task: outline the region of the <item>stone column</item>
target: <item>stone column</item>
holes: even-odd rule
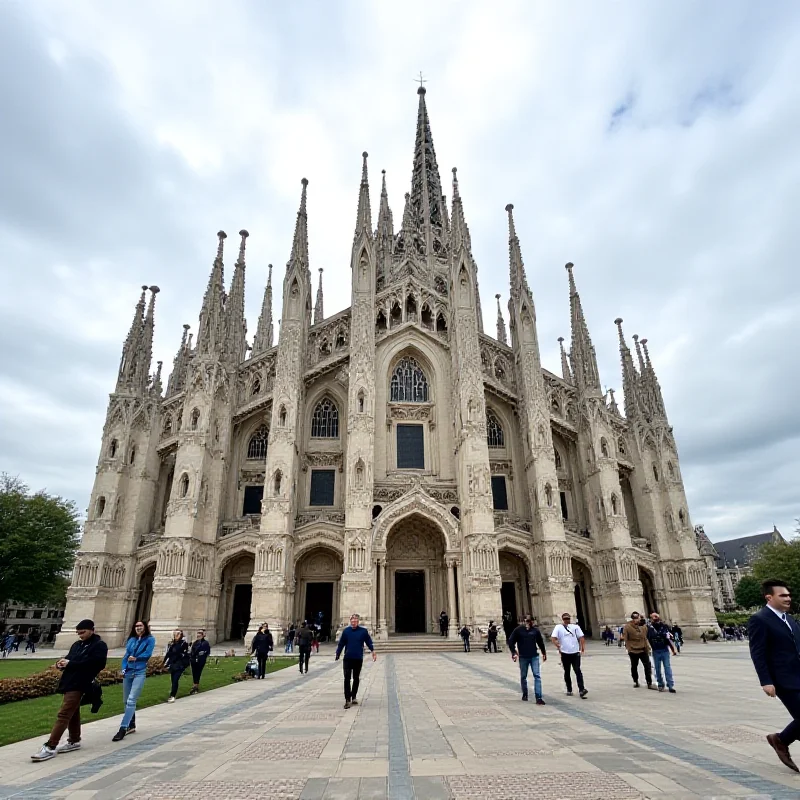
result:
[[[456,617],[456,602],[455,571],[456,563],[455,559],[451,559],[446,562],[448,589],[448,603],[449,627],[448,636],[456,636],[458,627]]]
[[[386,614],[387,590],[386,575],[387,575],[385,559],[379,559],[377,563],[378,565],[379,582],[378,586],[379,596],[378,594],[379,606],[378,614],[379,620],[379,629],[378,638],[382,640],[388,639],[388,627]]]

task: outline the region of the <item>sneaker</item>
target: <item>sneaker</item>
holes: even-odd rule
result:
[[[173,703],[175,702],[175,698],[174,696],[170,696],[167,701],[169,703]]]
[[[67,742],[63,744],[59,744],[56,748],[56,752],[60,754],[74,751],[80,749],[81,745],[80,741],[76,742],[67,741]]]
[[[344,705],[344,708],[347,709],[351,708],[351,701],[346,701]]]
[[[588,693],[588,690],[584,689],[581,689],[579,693],[581,699],[585,699]]]
[[[658,689],[659,692],[663,692],[665,691],[665,687],[661,686],[659,686]]]
[[[634,682],[633,687],[634,688],[640,688],[640,684],[638,682]]]
[[[528,701],[528,696],[527,694],[523,694],[521,698],[522,701]]]
[[[116,734],[112,737],[112,741],[115,742],[123,740],[125,738],[127,731],[125,728],[120,728]]]
[[[359,701],[356,701],[358,700],[354,698],[351,700],[351,704],[352,706],[359,705]]]
[[[675,694],[676,692],[677,691],[673,688],[671,686],[668,690],[670,694],[671,693]]]
[[[650,683],[647,686],[648,689],[652,690],[656,690],[657,688],[654,684]]]
[[[189,695],[191,695],[196,694],[199,690],[200,689],[196,686],[193,686],[190,690]]]
[[[573,696],[573,692],[571,691],[567,691],[565,695],[570,697]]]
[[[131,725],[133,726],[129,726],[126,730],[126,735],[136,734],[136,729],[135,725]]]
[[[31,756],[32,761],[37,762],[45,761],[56,757],[57,753],[57,749],[49,747],[47,743],[45,743],[37,754]]]
[[[546,705],[545,700],[544,702],[543,698],[536,698],[536,704],[541,706]]]

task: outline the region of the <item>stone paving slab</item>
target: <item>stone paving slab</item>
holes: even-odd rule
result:
[[[520,702],[518,671],[507,654],[397,654],[364,664],[359,706],[343,710],[341,666],[321,656],[313,660],[308,677],[290,669],[270,675],[269,681],[237,684],[172,704],[145,709],[137,715],[140,732],[118,744],[110,743],[119,718],[86,724],[82,750],[35,765],[28,758],[41,744],[40,739],[0,748],[2,771],[0,798],[68,798],[72,800],[167,800],[171,798],[296,798],[300,800],[407,800],[473,800],[491,798],[683,800],[742,798],[765,800],[800,800],[800,777],[781,766],[763,738],[766,733],[781,729],[788,719],[783,707],[765,697],[758,686],[744,646],[690,644],[674,662],[677,696],[632,689],[625,651],[591,645],[583,666],[590,694],[587,700],[564,696],[560,666],[552,658],[542,666],[546,707]]]

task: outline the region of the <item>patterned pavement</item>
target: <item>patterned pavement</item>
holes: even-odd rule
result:
[[[66,798],[70,800],[190,800],[194,798],[278,798],[312,800],[384,798],[438,800],[512,799],[567,800],[738,798],[800,800],[800,777],[780,765],[763,736],[782,727],[787,719],[783,707],[760,692],[744,644],[690,644],[674,662],[677,696],[632,689],[625,652],[592,644],[584,665],[589,698],[566,697],[555,657],[542,665],[546,707],[520,702],[517,669],[506,653],[400,654],[365,663],[359,706],[344,710],[340,668],[325,651],[313,658],[308,676],[291,669],[270,675],[266,681],[246,682],[137,713],[139,733],[116,745],[110,741],[119,719],[103,720],[84,726],[83,749],[37,765],[29,761],[40,739],[0,748],[0,798]]]

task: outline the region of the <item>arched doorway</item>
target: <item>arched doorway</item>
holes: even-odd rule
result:
[[[590,570],[587,565],[580,561],[572,558],[572,566],[574,586],[574,592],[577,622],[587,638],[591,638],[593,634],[593,629],[596,625],[597,621],[594,601],[592,579]]]
[[[528,576],[526,566],[522,558],[512,552],[501,550],[499,554],[499,564],[501,576],[501,596],[504,627],[507,626],[508,614],[515,627],[521,616],[527,613],[533,613],[531,607],[531,599]]]
[[[296,584],[294,608],[294,621],[300,623],[304,620],[320,624],[322,629],[321,634],[324,640],[330,637],[333,633],[334,622],[339,619],[339,595],[340,583],[343,570],[343,561],[341,555],[329,549],[318,547],[304,553],[296,562],[295,571]]]
[[[388,533],[386,553],[386,579],[388,596],[386,606],[389,615],[388,628],[391,633],[424,633],[437,631],[439,613],[449,608],[447,592],[447,574],[444,560],[445,544],[444,536],[436,523],[419,514],[414,514],[397,522]]]
[[[156,567],[155,562],[145,568],[140,575],[138,585],[137,599],[135,617],[135,621],[149,621],[151,611],[153,595],[153,583]]]
[[[656,599],[654,582],[651,573],[647,570],[640,566],[638,571],[639,575],[639,579],[642,585],[645,611],[648,617],[652,613],[658,611]]]
[[[252,597],[252,579],[254,571],[254,557],[252,553],[246,552],[232,558],[225,566],[222,573],[218,620],[218,629],[221,638],[233,640],[244,639],[250,620]]]

